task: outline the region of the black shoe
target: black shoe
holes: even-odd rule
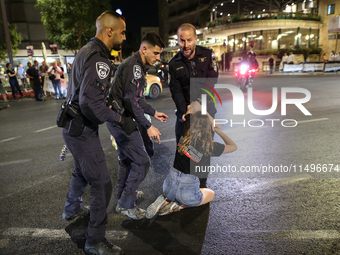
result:
[[[85,207],[81,206],[79,210],[76,214],[72,215],[66,215],[65,211],[64,213],[63,211],[62,218],[66,221],[70,221],[76,218],[85,216],[89,214],[90,212],[90,211],[89,207]]]
[[[118,255],[122,254],[122,252],[121,248],[117,246],[112,244],[105,238],[104,240],[99,243],[95,244],[92,244],[87,241],[86,242],[84,248],[85,253],[89,255]]]
[[[41,99],[36,99],[36,101],[41,101],[42,102],[46,100]]]

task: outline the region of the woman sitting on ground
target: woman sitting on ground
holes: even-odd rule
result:
[[[170,171],[163,184],[163,195],[161,195],[146,209],[146,217],[149,219],[153,218],[156,214],[161,215],[165,215],[189,207],[194,207],[203,205],[213,200],[215,194],[213,190],[206,188],[200,188],[200,181],[197,175],[189,174],[195,172],[196,166],[199,168],[206,165],[207,160],[211,157],[217,157],[222,154],[234,152],[237,148],[236,144],[224,133],[223,133],[219,124],[211,125],[214,123],[213,119],[209,114],[204,115],[194,109],[200,109],[200,105],[196,102],[191,104],[187,113],[184,118],[185,119],[183,133],[177,148],[174,162],[174,166]],[[223,140],[225,144],[214,142],[212,136],[212,130],[218,134]]]

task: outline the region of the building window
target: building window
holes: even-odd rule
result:
[[[335,13],[335,4],[330,4],[332,5],[328,5],[327,11],[327,15],[330,15]]]

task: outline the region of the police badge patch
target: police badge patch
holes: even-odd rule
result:
[[[102,62],[97,62],[96,64],[96,68],[98,76],[100,79],[104,79],[108,76],[110,72],[110,68],[109,67],[106,63]]]
[[[140,66],[138,65],[134,65],[133,70],[133,72],[135,80],[137,80],[141,78],[142,76],[142,71]]]

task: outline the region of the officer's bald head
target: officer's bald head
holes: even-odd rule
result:
[[[97,34],[108,28],[112,28],[114,30],[118,29],[119,25],[120,27],[121,20],[125,21],[124,17],[120,15],[117,13],[109,11],[105,11],[97,18],[96,22]]]
[[[96,27],[97,29],[96,34],[96,38],[100,39],[108,47],[110,51],[113,49],[119,51],[121,48],[122,43],[126,40],[125,34],[126,26],[124,17],[114,12],[106,11],[97,18],[96,23]]]
[[[177,31],[177,35],[180,35],[178,34],[182,32],[180,31],[189,31],[189,30],[193,31],[193,32],[196,37],[196,30],[195,26],[191,25],[193,24],[187,23],[185,23],[179,26]]]

